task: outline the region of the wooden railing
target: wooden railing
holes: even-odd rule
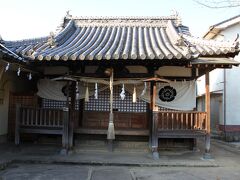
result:
[[[16,112],[15,133],[15,143],[17,146],[20,142],[20,133],[26,133],[47,134],[51,134],[62,135],[62,144],[65,149],[69,146],[69,115],[68,110],[67,108],[63,109],[46,109],[38,108],[24,107],[20,107],[20,105],[16,105]]]
[[[158,113],[158,130],[207,130],[207,116],[206,112],[188,111],[185,112],[181,111],[176,111],[166,112],[162,111]]]
[[[61,109],[45,109],[37,108],[21,107],[20,110],[20,119],[19,125],[22,126],[41,127],[54,127],[58,128],[59,127],[63,127],[63,110]]]

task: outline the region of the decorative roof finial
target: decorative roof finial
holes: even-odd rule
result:
[[[48,39],[48,43],[51,47],[55,47],[56,45],[55,38],[54,37],[54,33],[52,32],[50,32],[50,35]]]
[[[66,11],[66,18],[72,18],[72,15],[70,13],[71,10],[67,10],[69,11]]]
[[[172,16],[176,19],[176,24],[177,26],[182,24],[182,20],[180,16],[178,11],[176,9],[172,9],[171,12],[172,12]]]
[[[173,16],[178,17],[179,15],[178,11],[176,9],[172,9],[171,11]]]

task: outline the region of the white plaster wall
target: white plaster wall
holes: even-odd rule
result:
[[[240,21],[239,23],[232,26],[228,28],[221,31],[220,34],[215,37],[215,39],[220,40],[225,40],[233,42],[236,38],[238,33],[239,35],[240,31]]]
[[[226,72],[226,113],[226,124],[229,125],[240,125],[240,67],[234,67],[231,69],[227,69]]]
[[[224,85],[223,82],[223,69],[216,69],[212,71],[211,71],[209,75],[210,77],[210,92],[221,93],[223,90]],[[200,96],[204,94],[205,94],[205,75],[198,78],[197,83],[197,95]]]
[[[6,74],[5,72],[0,82],[0,87],[3,88],[4,88],[4,103],[2,104],[0,104],[0,135],[4,135],[7,134],[8,126],[8,117],[9,99],[9,93],[12,92],[22,92],[26,90],[31,88],[31,82],[26,79],[28,78],[24,79],[22,76],[21,78],[17,77],[16,73],[14,72],[7,72]]]
[[[226,72],[226,124],[229,125],[240,125],[240,67],[234,67],[231,69],[227,69]],[[224,84],[224,70],[222,69],[215,69],[217,70],[213,70],[210,74],[210,91],[213,92],[223,92]],[[215,37],[215,39],[220,40],[226,40],[232,42],[236,39],[238,33],[239,35],[240,33],[240,23],[236,24],[236,25],[232,26],[227,29],[223,30],[219,35]],[[198,86],[198,96],[199,96],[205,93],[205,77],[201,77],[197,82]],[[236,61],[240,61],[240,55],[239,55],[234,58]],[[222,116],[220,119],[220,123],[224,125],[224,121]],[[219,111],[221,108],[223,107],[219,107]],[[224,105],[222,101],[222,106]]]
[[[240,67],[234,67],[231,69],[227,69],[226,72],[226,124],[229,125],[240,125]],[[222,37],[225,41],[226,40],[233,42],[236,38],[238,33],[240,36],[240,23],[239,23],[222,31],[221,34],[216,37],[216,39],[221,39]],[[236,61],[240,61],[240,55],[239,55],[234,58]]]

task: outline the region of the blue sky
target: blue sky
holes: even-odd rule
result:
[[[38,37],[49,35],[50,31],[55,31],[57,27],[66,13],[67,10],[70,10],[70,14],[77,16],[164,16],[171,15],[173,10],[176,10],[182,18],[183,24],[189,26],[193,35],[198,36],[202,36],[203,33],[207,31],[208,27],[221,21],[240,14],[240,8],[220,9],[210,9],[202,6],[191,0],[115,0],[59,0],[0,0],[0,34],[4,40],[13,40]]]

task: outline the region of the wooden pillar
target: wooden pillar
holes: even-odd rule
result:
[[[69,123],[70,115],[69,110],[70,106],[69,101],[69,88],[70,90],[69,85],[69,80],[67,83],[67,95],[66,106],[67,107],[63,108],[63,128],[62,143],[62,147],[61,154],[66,155],[68,153],[69,147]]]
[[[207,72],[205,76],[205,95],[206,93],[205,98],[205,110],[207,114],[207,130],[205,138],[205,149],[204,158],[207,159],[211,158],[210,151],[210,120],[211,122],[210,113],[210,97],[209,80],[209,72]]]
[[[69,118],[69,149],[72,149],[73,147],[73,136],[74,116],[75,109],[76,97],[76,82],[73,81],[70,88],[70,93],[71,101],[70,105]]]
[[[68,152],[68,146],[69,142],[68,144],[69,139],[68,134],[68,130],[69,126],[68,128],[69,120],[69,110],[66,106],[64,109],[63,107],[63,127],[62,142],[62,147],[61,154],[66,155]]]
[[[152,121],[151,126],[152,124],[151,141],[151,147],[154,159],[159,159],[158,146],[158,115],[158,109],[156,107],[156,102],[155,104],[156,98],[156,83],[155,81],[151,81],[151,105],[152,117]]]
[[[78,111],[79,115],[78,118],[79,116],[78,121],[78,126],[81,127],[83,126],[83,121],[82,123],[83,119],[84,107],[85,106],[84,99],[77,100],[79,101],[79,107]]]
[[[149,136],[149,149],[151,149],[152,145],[152,115],[153,117],[151,107],[152,107],[151,103],[146,104],[148,105],[147,108],[147,118],[148,122]],[[149,93],[151,93],[150,98],[152,95],[152,91]]]
[[[19,128],[20,124],[20,118],[21,120],[20,114],[21,116],[20,109],[20,105],[18,104],[16,104],[16,115],[15,119],[16,117],[15,122],[15,145],[19,145],[20,141],[20,126]]]

